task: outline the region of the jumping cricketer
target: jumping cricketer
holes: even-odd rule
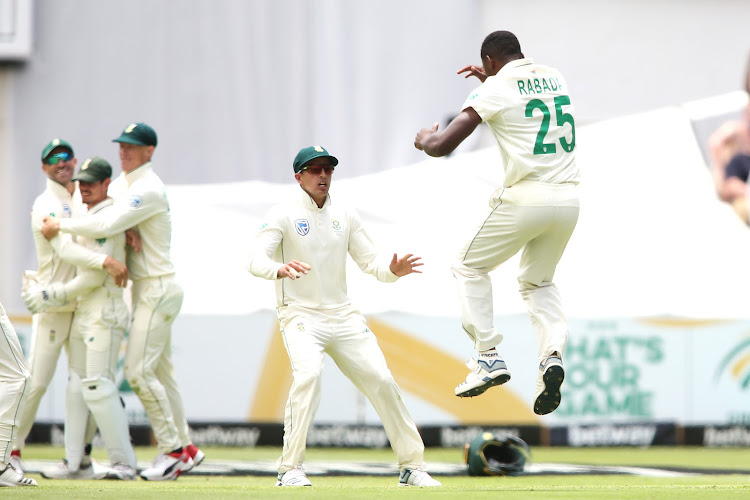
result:
[[[538,341],[539,368],[533,406],[535,413],[542,415],[552,412],[559,406],[564,375],[562,359],[568,336],[568,326],[557,287],[552,280],[558,263],[577,223],[579,208],[578,184],[580,175],[575,159],[576,143],[574,113],[565,79],[558,70],[536,63],[523,55],[517,37],[508,31],[496,31],[486,37],[481,47],[482,67],[468,66],[457,72],[477,77],[482,83],[466,100],[459,115],[442,131],[438,131],[438,125],[420,130],[415,139],[414,146],[432,156],[443,156],[450,153],[483,122],[488,124],[498,144],[505,171],[504,184],[491,197],[489,210],[462,247],[452,269],[458,287],[463,327],[479,354],[468,362],[470,372],[465,381],[454,392],[459,397],[475,396],[510,380],[510,372],[496,348],[504,337],[494,328],[492,289],[489,273],[518,252],[522,251],[518,283]]]

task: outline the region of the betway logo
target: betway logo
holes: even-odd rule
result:
[[[704,431],[704,446],[750,446],[750,428],[736,427],[724,428],[706,427]]]
[[[656,425],[641,425],[609,426],[599,426],[583,427],[571,426],[568,430],[568,445],[573,446],[609,446],[624,445],[647,446],[652,444],[656,431]]]
[[[216,425],[203,428],[194,429],[190,429],[191,437],[193,441],[202,445],[235,446],[241,446],[254,447],[256,444],[261,433],[260,429],[256,428],[234,427],[224,428]]]
[[[329,446],[352,447],[362,447],[383,448],[388,446],[388,439],[382,427],[367,427],[333,426],[330,427],[314,426],[308,431],[307,440],[307,446]]]
[[[440,443],[442,447],[462,447],[466,444],[471,442],[476,436],[482,432],[490,432],[501,438],[505,436],[520,437],[520,431],[516,428],[484,428],[476,427],[458,428],[442,427],[440,431],[441,440]]]

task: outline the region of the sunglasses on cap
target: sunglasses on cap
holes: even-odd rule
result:
[[[61,152],[50,156],[45,160],[45,163],[51,165],[57,165],[60,161],[64,162],[68,161],[74,157],[70,152]]]
[[[314,175],[320,175],[324,169],[326,174],[331,174],[334,170],[334,166],[328,164],[320,165],[316,164],[312,164],[306,166],[301,169],[301,171],[308,171]]]

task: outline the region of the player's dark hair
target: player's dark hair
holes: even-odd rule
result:
[[[489,56],[497,60],[510,60],[523,57],[521,50],[520,44],[516,36],[512,33],[508,31],[496,31],[489,34],[484,40],[481,47],[481,57]]]

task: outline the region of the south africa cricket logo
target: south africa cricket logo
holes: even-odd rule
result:
[[[302,236],[306,236],[309,232],[310,226],[309,228],[309,223],[307,219],[298,219],[294,221],[296,232]]]

